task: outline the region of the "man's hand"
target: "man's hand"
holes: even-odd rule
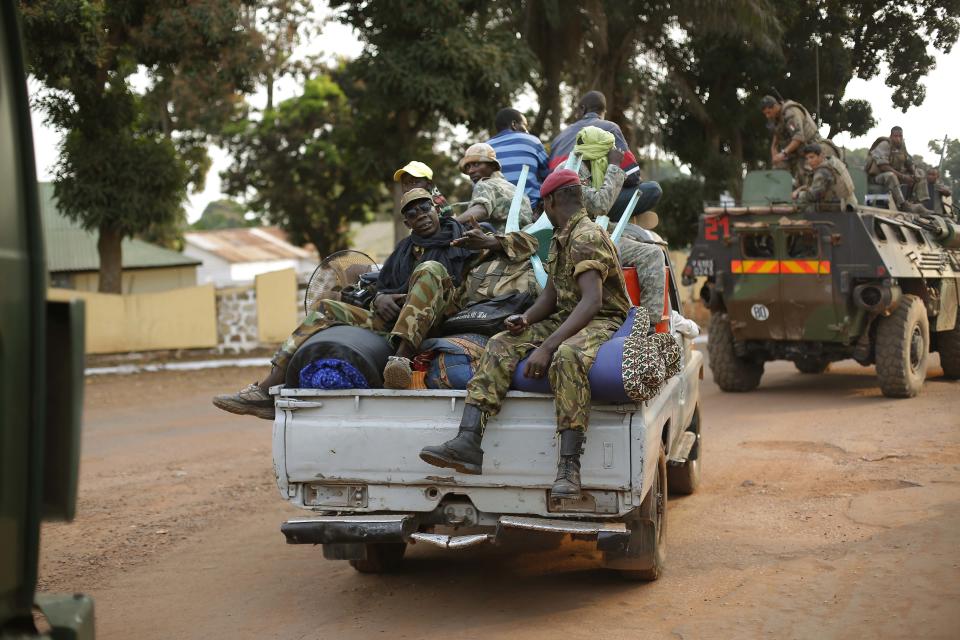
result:
[[[374,300],[374,310],[376,314],[387,323],[394,322],[398,317],[405,300],[406,294],[378,294]]]
[[[525,314],[515,314],[506,318],[504,324],[508,331],[513,335],[517,335],[530,325]]]
[[[608,153],[607,158],[610,165],[620,166],[621,162],[623,161],[624,155],[622,151],[613,146]]]
[[[472,250],[493,250],[499,247],[499,241],[491,234],[485,233],[480,227],[475,218],[471,217],[467,222],[467,226],[472,227],[466,231],[462,237],[452,240],[450,244],[456,247],[463,247]]]
[[[527,359],[524,371],[524,376],[528,378],[542,378],[546,375],[552,361],[553,352],[541,346],[533,351]]]
[[[778,152],[780,153],[775,154],[773,158],[773,163],[776,164],[782,163],[786,163],[789,159],[787,154],[783,152]]]

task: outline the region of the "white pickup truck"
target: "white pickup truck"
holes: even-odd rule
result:
[[[322,544],[325,558],[349,560],[359,572],[383,572],[398,568],[408,544],[426,544],[452,550],[493,543],[520,532],[570,534],[578,539],[595,540],[606,567],[620,571],[628,579],[651,580],[658,578],[665,560],[667,488],[676,494],[691,494],[699,483],[701,450],[699,392],[704,358],[687,337],[674,333],[683,346],[683,367],[652,400],[641,404],[593,405],[582,464],[583,498],[553,502],[547,498],[555,476],[558,456],[552,395],[510,391],[499,415],[489,421],[482,445],[485,452],[482,475],[466,475],[428,465],[418,457],[421,447],[442,442],[456,434],[466,392],[435,390],[400,391],[383,389],[333,391],[273,387],[277,411],[273,429],[273,462],[281,497],[311,513],[309,517],[287,521],[280,527],[289,544]],[[674,308],[679,309],[678,294],[671,276],[669,297]]]

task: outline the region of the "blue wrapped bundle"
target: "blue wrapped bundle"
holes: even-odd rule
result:
[[[357,368],[344,360],[329,358],[325,358],[312,362],[300,370],[299,388],[334,390],[343,389],[368,389],[369,385],[367,380]]]

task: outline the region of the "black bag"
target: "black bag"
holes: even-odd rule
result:
[[[495,335],[504,329],[503,323],[509,316],[522,313],[532,305],[535,299],[531,294],[523,292],[500,295],[492,299],[474,304],[460,311],[447,319],[440,327],[440,335],[467,334],[471,333],[489,336]]]
[[[383,337],[370,330],[347,325],[337,325],[318,332],[303,343],[291,358],[286,373],[286,387],[295,388],[299,387],[300,371],[309,364],[320,359],[331,358],[343,360],[351,364],[365,377],[370,388],[381,388],[383,383],[382,372],[389,356],[393,355],[394,351]]]
[[[373,299],[376,296],[379,273],[378,271],[361,274],[357,284],[348,286],[343,288],[340,294],[340,301],[366,309],[369,309]]]

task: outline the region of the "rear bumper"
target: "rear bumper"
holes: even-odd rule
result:
[[[623,523],[609,522],[597,522],[517,516],[501,516],[491,533],[459,535],[448,535],[417,532],[418,524],[415,516],[402,514],[383,516],[328,516],[287,521],[280,528],[289,544],[366,544],[389,543],[423,543],[448,549],[459,549],[485,544],[495,544],[511,531],[552,534],[569,534],[581,539],[596,540],[598,550],[610,552],[625,551],[630,540],[630,532]]]

